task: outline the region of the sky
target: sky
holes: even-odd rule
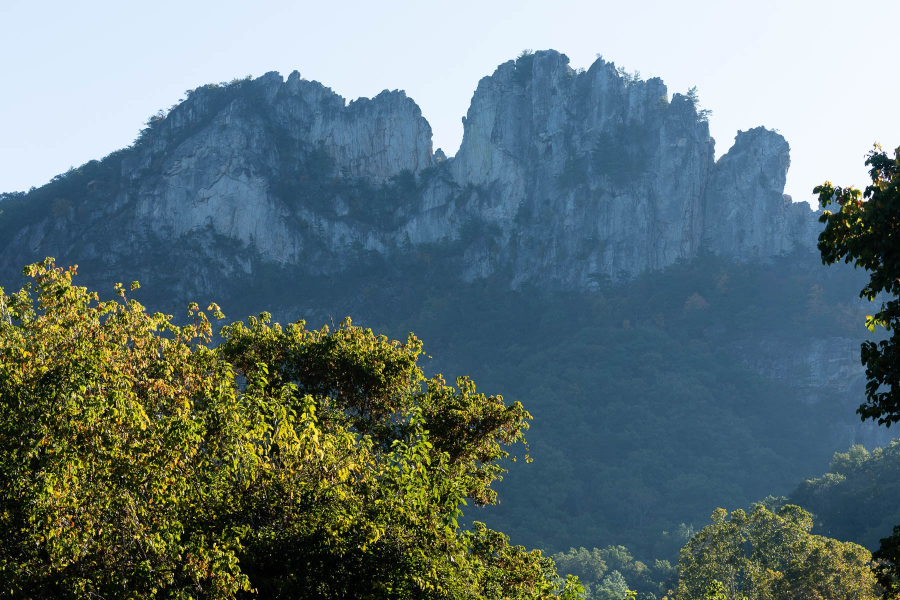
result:
[[[662,77],[671,95],[697,85],[701,107],[712,110],[710,125],[718,157],[729,149],[737,132],[761,125],[778,130],[790,142],[792,163],[785,190],[795,201],[815,201],[811,188],[828,179],[840,185],[866,185],[865,155],[877,141],[888,150],[900,145],[900,76],[895,59],[900,1],[758,0],[754,2],[629,0],[623,2],[544,0],[290,2],[269,0],[197,2],[190,1],[0,0],[0,191],[18,191],[45,184],[52,176],[131,144],[147,117],[178,102],[188,88],[276,70],[286,77],[294,70],[333,89],[347,100],[373,96],[385,89],[402,89],[417,102],[434,130],[434,146],[454,155],[462,139],[462,122],[478,80],[525,49],[555,49],[568,55],[572,68],[588,67],[599,55],[644,77]]]

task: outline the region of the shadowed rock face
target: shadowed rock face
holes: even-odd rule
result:
[[[487,264],[497,267],[512,262],[517,282],[553,280],[566,287],[585,287],[600,279],[665,267],[678,259],[694,256],[703,234],[703,192],[714,164],[714,145],[705,122],[698,119],[693,103],[679,94],[669,103],[666,87],[659,78],[627,83],[611,64],[599,60],[586,72],[573,72],[565,56],[550,50],[501,65],[493,75],[480,81],[466,119],[463,145],[449,166],[456,182],[473,184],[492,193],[465,207],[471,218],[480,218],[497,225],[505,241]]]
[[[805,204],[794,204],[782,193],[789,161],[788,144],[779,134],[760,128],[738,134],[734,147],[716,163],[707,125],[689,98],[676,93],[671,101],[662,80],[630,81],[601,59],[581,73],[569,67],[566,55],[546,50],[503,64],[480,81],[464,121],[464,140],[455,158],[433,153],[430,127],[416,104],[402,92],[383,92],[374,98],[347,102],[328,88],[292,73],[285,82],[276,72],[230,86],[200,88],[145,133],[135,147],[110,158],[122,175],[113,181],[91,182],[68,215],[43,215],[25,222],[2,249],[1,264],[17,266],[50,254],[69,263],[94,259],[111,266],[135,263],[143,245],[173,245],[191,236],[211,264],[203,282],[251,269],[248,253],[273,263],[298,265],[312,273],[335,273],[352,264],[351,246],[388,255],[404,246],[457,240],[465,267],[457,275],[469,281],[501,270],[512,274],[513,286],[525,283],[564,288],[588,288],[600,281],[657,269],[694,256],[703,242],[716,252],[740,260],[760,260],[798,246],[813,247],[815,218]],[[222,254],[223,240],[241,250]]]
[[[698,120],[693,105],[679,94],[670,104],[664,84],[658,79],[627,84],[610,63],[598,61],[587,72],[577,73],[568,66],[568,58],[556,52],[541,52],[500,66],[493,75],[480,81],[464,123],[464,138],[458,154],[450,161],[449,170],[458,185],[475,185],[476,191],[461,204],[447,208],[452,220],[480,219],[494,226],[503,241],[493,255],[481,257],[485,275],[493,269],[512,263],[516,282],[554,280],[566,287],[588,287],[596,278],[660,268],[696,252],[703,231],[702,212],[703,188],[713,166],[713,143],[706,124]],[[427,212],[409,224],[424,242],[429,238],[418,231],[420,220],[430,219]]]

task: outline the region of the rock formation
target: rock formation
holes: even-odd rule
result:
[[[707,188],[705,207],[705,235],[714,250],[725,255],[746,260],[759,260],[778,253],[791,251],[795,245],[814,247],[819,225],[805,205],[792,202],[790,196],[782,194],[790,161],[788,143],[779,135],[760,127],[746,132],[738,132],[734,145],[717,163]]]
[[[25,219],[12,210],[13,234],[0,245],[0,264],[17,266],[50,254],[66,262],[96,261],[135,269],[148,248],[193,238],[213,270],[194,284],[253,269],[249,256],[318,273],[337,272],[352,264],[356,249],[388,255],[410,245],[455,243],[464,257],[461,277],[472,280],[501,270],[511,274],[512,286],[528,283],[557,288],[589,288],[601,282],[660,268],[695,255],[702,244],[735,260],[762,260],[796,246],[813,247],[815,218],[805,204],[794,204],[782,193],[789,161],[787,142],[777,133],[760,128],[738,134],[734,147],[716,163],[708,126],[689,97],[669,94],[661,79],[636,80],[599,58],[587,71],[573,71],[565,54],[545,50],[504,63],[480,81],[464,121],[464,141],[454,158],[432,153],[431,130],[416,104],[402,92],[383,92],[374,98],[347,102],[328,88],[292,73],[285,81],[276,73],[227,85],[200,87],[165,117],[154,118],[135,145],[96,164],[117,176],[81,182],[74,173],[57,179],[67,183],[64,210],[49,209]]]

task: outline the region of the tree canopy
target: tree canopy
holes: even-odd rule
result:
[[[679,578],[676,599],[684,600],[713,598],[719,600],[800,598],[805,599],[827,598],[831,600],[873,600],[878,597],[875,577],[870,568],[871,554],[864,548],[852,543],[842,542],[810,534],[812,516],[797,506],[788,505],[773,513],[762,505],[757,505],[749,515],[742,510],[736,510],[729,515],[724,509],[717,509],[711,517],[712,523],[696,534],[682,550],[678,564]]]
[[[454,388],[438,376],[426,379],[417,364],[423,345],[413,334],[402,344],[345,322],[335,330],[308,331],[301,322],[281,328],[266,314],[222,328],[222,344],[213,345],[213,325],[195,303],[189,307],[191,323],[179,327],[168,314],[150,314],[118,285],[119,299],[101,301],[98,294],[72,284],[75,268],[60,269],[50,259],[25,269],[32,281],[16,293],[0,295],[0,476],[0,595],[35,598],[237,598],[246,596],[308,598],[574,598],[580,588],[574,577],[561,582],[549,557],[509,544],[507,537],[480,524],[460,528],[461,506],[496,502],[491,484],[502,476],[506,445],[523,441],[530,416],[520,404],[477,393],[471,380],[459,377]],[[216,305],[209,305],[212,316],[223,317]]]
[[[858,543],[870,549],[877,548],[880,539],[890,532],[893,525],[900,522],[900,505],[897,501],[900,496],[900,440],[895,440],[886,447],[876,448],[870,453],[863,445],[854,445],[847,452],[835,454],[828,472],[821,477],[803,480],[789,496],[790,503],[802,506],[814,515],[815,532],[821,535]]]
[[[864,269],[869,273],[869,280],[859,295],[873,301],[882,293],[891,297],[882,302],[879,311],[867,318],[867,325],[872,332],[879,325],[891,334],[887,340],[865,342],[862,347],[862,361],[866,368],[866,402],[857,410],[863,419],[870,418],[888,426],[900,420],[900,299],[900,245],[896,242],[900,219],[900,148],[896,149],[892,159],[877,144],[866,160],[872,182],[863,192],[855,188],[834,187],[829,181],[813,189],[824,211],[819,220],[826,225],[819,237],[818,247],[825,265],[842,261]],[[836,211],[826,210],[833,205],[838,206]]]
[[[871,332],[880,326],[889,334],[885,340],[863,342],[861,350],[861,359],[866,371],[866,400],[857,411],[863,419],[872,419],[888,427],[900,420],[900,297],[900,245],[897,241],[897,232],[900,227],[900,148],[895,149],[893,159],[876,144],[866,160],[871,180],[864,192],[852,187],[848,188],[835,187],[829,181],[815,188],[821,207],[838,206],[838,211],[824,210],[819,220],[825,224],[818,246],[825,265],[842,261],[864,269],[869,273],[869,281],[859,294],[871,301],[886,296],[877,312],[867,317],[866,324]],[[878,573],[885,597],[900,598],[900,526],[896,526],[891,537],[883,539],[875,557],[879,560]]]

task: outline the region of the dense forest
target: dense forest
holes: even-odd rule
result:
[[[735,264],[708,253],[693,261],[590,293],[548,293],[533,289],[512,290],[502,277],[468,284],[446,279],[439,253],[408,255],[406,265],[372,262],[359,272],[334,281],[293,278],[290,273],[272,274],[272,282],[293,281],[293,287],[274,284],[261,293],[283,307],[294,293],[313,306],[341,306],[359,322],[399,338],[414,330],[426,343],[426,372],[471,375],[483,389],[524,403],[536,419],[529,436],[533,465],[516,465],[500,485],[501,503],[476,517],[493,523],[520,543],[553,551],[622,543],[644,560],[673,559],[691,532],[704,524],[715,504],[744,507],[771,494],[786,495],[801,479],[824,473],[834,452],[852,444],[832,428],[854,410],[839,397],[819,397],[814,411],[789,385],[764,375],[745,362],[744,345],[749,338],[857,337],[864,331],[865,305],[854,300],[862,281],[860,273],[844,269],[824,270],[814,254],[793,254],[768,265]],[[263,307],[238,300],[225,311],[252,314]]]
[[[834,450],[851,444],[832,428],[853,410],[837,395],[820,394],[813,406],[797,397],[797,389],[760,371],[748,358],[755,340],[819,338],[859,338],[869,303],[855,300],[866,274],[843,267],[823,268],[818,255],[799,251],[760,265],[736,263],[707,252],[665,270],[618,282],[603,281],[591,292],[551,292],[530,288],[512,289],[503,274],[467,284],[444,276],[461,257],[454,247],[438,245],[409,251],[390,263],[373,254],[363,254],[359,266],[339,277],[311,277],[260,262],[255,281],[235,280],[235,293],[221,299],[227,315],[256,314],[270,306],[283,324],[297,319],[297,299],[311,308],[309,318],[332,324],[336,315],[354,314],[366,326],[400,340],[413,330],[426,341],[421,359],[423,376],[468,374],[489,394],[503,394],[505,403],[521,401],[535,419],[527,433],[529,462],[495,458],[509,473],[493,482],[498,503],[458,505],[457,526],[492,536],[478,521],[511,537],[491,538],[501,553],[513,552],[523,569],[537,569],[548,593],[566,586],[556,573],[576,575],[581,581],[558,593],[575,594],[582,585],[584,598],[614,600],[631,590],[641,598],[697,597],[680,583],[679,554],[702,531],[714,509],[765,507],[773,515],[795,503],[813,514],[787,523],[813,540],[828,539],[858,543],[873,551],[898,520],[896,496],[889,483],[897,472],[895,445],[870,452],[860,446],[833,456]],[[152,287],[128,292],[149,306],[171,307],[181,302]],[[531,559],[524,548],[540,548],[557,566]],[[210,330],[214,347],[229,339]],[[734,521],[714,516],[714,528]],[[40,593],[58,593],[58,582]],[[185,575],[171,574],[171,586]],[[865,554],[851,553],[865,564]]]
[[[876,448],[871,453],[863,446],[853,446],[845,453],[836,453],[827,473],[819,477],[805,480],[789,496],[789,502],[805,507],[815,515],[815,530],[823,535],[839,539],[853,541],[872,549],[877,548],[880,540],[900,521],[900,505],[897,501],[900,496],[900,440],[895,440],[886,448]]]
[[[550,556],[511,544],[508,537],[466,517],[479,507],[495,505],[499,497],[492,485],[508,468],[530,463],[538,448],[521,449],[532,417],[520,403],[478,393],[472,379],[460,376],[452,387],[439,374],[427,378],[418,365],[424,345],[412,334],[402,343],[345,322],[335,329],[307,330],[301,322],[282,328],[266,314],[222,327],[216,344],[208,316],[223,319],[219,306],[190,305],[191,323],[179,327],[161,313],[150,314],[131,296],[140,286],[115,287],[121,300],[101,301],[97,294],[72,285],[75,270],[58,268],[49,260],[25,270],[34,283],[2,298],[0,392],[4,409],[0,427],[1,527],[0,578],[8,595],[33,598],[81,597],[92,592],[111,597],[232,598],[255,592],[271,597],[487,598],[650,599],[673,593],[679,598],[699,598],[714,594],[780,597],[817,590],[836,598],[874,599],[878,591],[868,549],[811,533],[814,518],[800,507],[773,499],[754,504],[751,511],[716,509],[709,526],[667,540],[673,549],[686,542],[675,564],[667,560],[640,561],[623,545],[573,549]],[[870,455],[857,448],[833,458],[841,474],[883,470],[895,453],[893,447]],[[812,479],[795,492],[798,498],[821,483]],[[500,485],[505,499],[521,492]]]
[[[262,187],[296,203],[285,209],[306,242],[303,264],[273,261],[255,245],[217,233],[211,225],[170,239],[150,236],[118,254],[94,226],[115,229],[139,213],[129,194],[150,196],[165,174],[166,150],[205,132],[227,132],[221,113],[246,101],[247,115],[264,116],[264,78],[203,87],[169,117],[153,117],[133,147],[81,166],[30,192],[0,195],[0,238],[12,257],[33,251],[24,238],[68,235],[66,252],[87,257],[77,268],[48,259],[29,265],[19,279],[0,267],[0,595],[17,598],[441,598],[611,600],[900,597],[900,444],[884,426],[900,421],[900,258],[889,242],[897,224],[900,155],[870,154],[873,185],[864,192],[825,185],[819,190],[824,228],[818,252],[802,247],[752,261],[721,253],[706,243],[661,269],[593,275],[586,286],[522,279],[515,257],[536,214],[523,200],[515,216],[509,258],[476,277],[463,276],[475,256],[498,254],[499,227],[468,214],[453,235],[378,251],[357,240],[334,248],[320,215],[383,229],[397,225],[420,197],[447,187],[451,204],[494,202],[490,186],[456,185],[443,162],[381,179],[343,178],[324,150],[301,151],[271,122],[261,129],[290,160]],[[591,236],[580,254],[537,243],[530,252],[575,264],[605,247]],[[587,193],[586,183],[557,178],[546,185]],[[706,131],[694,105],[681,104],[693,130]],[[592,176],[605,185],[617,179],[601,169]],[[132,271],[151,280],[123,286]],[[854,370],[860,342],[865,373]],[[297,216],[307,209],[321,212],[308,222]],[[516,73],[538,59],[521,56]],[[853,347],[853,368],[846,368],[846,347]],[[669,109],[655,97],[652,114]]]

